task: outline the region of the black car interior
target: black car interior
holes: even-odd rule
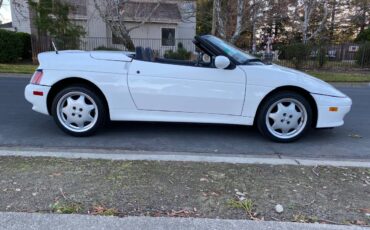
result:
[[[197,48],[200,52],[198,52],[199,54],[197,58],[197,60],[182,60],[163,58],[156,57],[155,53],[154,52],[150,47],[144,48],[140,46],[136,47],[136,52],[134,58],[134,59],[144,61],[160,63],[167,64],[181,65],[199,67],[210,67],[214,68],[214,59],[217,55],[217,53],[214,53],[210,48],[212,47],[207,47],[207,45],[201,45],[203,44],[199,41],[200,37],[196,37],[193,41]],[[206,62],[204,60],[204,55],[210,56],[209,57],[210,61]]]
[[[194,61],[182,60],[170,59],[155,57],[155,55],[152,49],[148,47],[144,49],[143,47],[137,46],[136,49],[135,59],[138,60],[144,61],[161,63],[168,64],[182,65],[191,66],[196,66],[197,63]]]

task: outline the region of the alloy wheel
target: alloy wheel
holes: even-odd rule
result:
[[[293,138],[300,134],[304,130],[307,123],[307,111],[305,107],[302,103],[295,99],[291,98],[284,98],[272,104],[267,111],[265,120],[267,128],[270,133],[276,137],[283,139],[288,139]]]
[[[69,130],[73,132],[85,132],[92,128],[96,123],[98,119],[98,110],[96,102],[88,95],[82,92],[69,92],[61,97],[57,105],[57,115],[59,120],[64,127]]]

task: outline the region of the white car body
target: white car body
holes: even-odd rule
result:
[[[26,87],[25,96],[28,101],[33,104],[33,110],[45,114],[50,114],[47,101],[49,92],[53,86],[62,81],[73,78],[83,79],[93,84],[101,90],[108,104],[110,119],[116,121],[155,121],[178,122],[214,123],[253,125],[258,107],[263,99],[270,93],[282,87],[294,87],[308,92],[312,97],[316,105],[317,115],[316,128],[323,128],[340,126],[344,123],[343,119],[350,110],[352,103],[351,99],[327,83],[298,71],[275,65],[253,65],[237,66],[233,70],[227,69],[207,68],[157,63],[136,60],[122,52],[116,52],[96,51],[92,52],[82,51],[63,51],[58,53],[54,52],[43,53],[39,55],[40,67],[43,71],[43,77],[38,85],[30,84]],[[334,112],[330,111],[328,107],[338,107],[338,111]],[[42,96],[33,94],[37,91],[44,92]]]
[[[135,53],[121,52],[97,52],[71,51],[43,53],[39,55],[40,67],[35,73],[25,91],[26,99],[33,104],[33,109],[39,112],[52,115],[60,128],[68,134],[76,136],[87,136],[93,134],[109,116],[110,120],[119,121],[152,121],[214,123],[249,125],[255,124],[263,135],[276,142],[291,142],[303,136],[310,127],[323,128],[341,126],[346,114],[350,111],[352,102],[350,98],[326,83],[301,72],[275,65],[264,65],[261,61],[213,35],[195,36],[194,43],[200,52],[196,61],[175,60],[166,58],[155,57],[152,48],[136,47]]]

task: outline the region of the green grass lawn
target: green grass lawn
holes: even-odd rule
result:
[[[370,72],[358,73],[352,73],[348,72],[348,73],[328,72],[324,72],[308,71],[307,73],[318,78],[328,82],[370,82]]]
[[[348,72],[342,73],[344,72],[340,72],[318,71],[308,71],[307,73],[328,82],[370,82],[370,72],[365,72],[361,73],[355,72],[354,73]],[[37,66],[38,65],[24,64],[0,64],[0,73],[11,73],[28,74],[32,74],[36,70]]]
[[[10,73],[27,74],[32,74],[37,69],[37,65],[25,64],[0,64],[0,73]]]

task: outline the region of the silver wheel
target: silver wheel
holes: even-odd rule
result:
[[[272,104],[267,111],[265,120],[268,131],[273,135],[278,138],[283,139],[288,139],[293,138],[300,134],[304,130],[307,123],[307,111],[305,107],[302,103],[295,99],[291,98],[284,98]]]
[[[94,127],[98,120],[98,110],[96,102],[88,95],[82,92],[76,92],[70,92],[62,96],[58,102],[57,107],[57,115],[58,119],[63,126],[67,129],[73,132],[85,132],[89,130]]]

